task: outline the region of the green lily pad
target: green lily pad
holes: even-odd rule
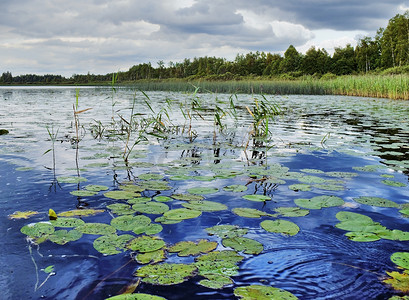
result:
[[[362,204],[373,206],[382,207],[386,207],[395,208],[399,207],[399,205],[393,201],[378,197],[362,197],[364,196],[358,198],[354,198],[355,201]]]
[[[324,174],[325,172],[321,170],[317,169],[310,169],[306,168],[308,169],[301,169],[300,171],[305,173],[316,174]]]
[[[216,235],[221,238],[229,238],[240,237],[244,235],[248,232],[248,229],[239,227],[234,225],[217,225],[212,227],[204,229],[211,235]]]
[[[315,184],[314,187],[322,190],[333,191],[341,191],[345,190],[345,187],[341,185],[337,184],[326,183],[322,184]]]
[[[398,230],[386,230],[382,231],[379,231],[375,233],[381,238],[384,239],[400,241],[409,241],[409,232]]]
[[[403,209],[398,211],[400,212],[400,213],[404,215],[404,217],[409,217],[409,209]]]
[[[151,223],[151,219],[149,217],[142,215],[132,216],[134,215],[123,215],[125,216],[120,216],[112,219],[110,223],[113,227],[119,230],[126,231],[130,231],[141,227],[143,228]]]
[[[252,218],[259,218],[263,216],[272,216],[272,215],[262,211],[256,209],[250,208],[235,208],[231,210],[233,211],[232,212],[239,216],[243,217]]]
[[[134,238],[134,236],[127,234],[123,235],[114,235],[102,236],[93,241],[93,247],[99,252],[106,255],[112,255],[121,253],[127,250],[126,246],[129,241]]]
[[[177,243],[174,245],[168,248],[169,253],[170,252],[177,252],[179,257],[180,256],[189,256],[191,255],[196,256],[202,253],[207,253],[217,248],[217,242],[211,242],[207,240],[200,240],[196,243],[191,241],[184,241]]]
[[[165,263],[163,264],[149,265],[141,267],[136,271],[134,275],[142,278],[142,282],[158,285],[171,285],[178,284],[183,282],[189,278],[195,276],[197,269],[195,265],[189,264],[175,264]]]
[[[373,233],[369,232],[349,232],[345,234],[350,240],[358,242],[371,242],[380,240],[380,237],[377,235]]]
[[[310,184],[321,184],[325,182],[326,180],[320,177],[311,175],[306,175],[302,177],[297,180],[301,182],[303,183]]]
[[[239,287],[234,290],[234,295],[242,299],[247,300],[251,300],[255,299],[260,300],[266,300],[270,299],[279,300],[287,300],[298,299],[296,296],[282,289],[276,288],[270,286],[254,285]]]
[[[171,197],[177,200],[188,201],[190,201],[197,200],[195,201],[204,200],[204,197],[200,195],[186,194],[172,194]]]
[[[155,251],[144,253],[139,253],[136,257],[136,261],[141,264],[155,264],[163,261],[166,259],[165,252],[163,249],[160,249]]]
[[[205,176],[200,175],[196,176],[192,176],[191,179],[199,181],[212,181],[216,178],[213,176]]]
[[[223,246],[232,248],[238,252],[242,252],[246,254],[257,254],[261,253],[264,249],[263,245],[259,242],[255,240],[243,237],[236,237],[232,238],[227,238],[222,240],[222,242]]]
[[[168,211],[169,210],[169,206],[164,203],[156,202],[148,202],[146,203],[138,203],[133,205],[132,208],[136,211],[141,213],[152,214],[162,214]]]
[[[355,232],[374,233],[386,230],[386,227],[383,226],[376,222],[370,222],[359,220],[357,221],[343,221],[335,225],[335,227],[336,227],[343,230]]]
[[[101,191],[105,191],[109,189],[107,186],[101,185],[94,185],[90,184],[86,186],[85,185],[84,189],[90,191],[97,192]]]
[[[146,203],[151,201],[153,200],[149,197],[138,197],[134,198],[127,200],[127,203],[132,204],[137,204]]]
[[[357,213],[345,211],[341,211],[336,214],[336,218],[340,221],[360,221],[365,222],[369,224],[373,222],[373,220],[369,217],[368,216]]]
[[[121,190],[114,190],[116,191],[111,191],[104,193],[104,196],[111,199],[120,200],[128,200],[140,196],[140,194],[133,191]]]
[[[73,210],[59,213],[58,216],[61,217],[72,217],[76,216],[83,217],[90,216],[105,212],[105,210],[97,209],[75,209],[77,210]]]
[[[155,201],[162,202],[169,202],[174,200],[170,197],[166,196],[156,196],[153,198]]]
[[[409,252],[396,252],[391,255],[391,261],[400,267],[409,270]]]
[[[153,180],[150,180],[146,181],[142,181],[138,183],[141,187],[147,190],[158,191],[163,191],[172,189],[172,187],[168,185],[168,182],[166,181],[159,181]]]
[[[155,220],[155,222],[163,224],[163,225],[176,224],[180,223],[180,222],[184,220],[170,220],[166,218],[163,216],[159,217],[158,216]]]
[[[63,177],[58,177],[57,180],[60,183],[79,184],[78,183],[87,181],[87,179],[83,177],[73,176],[61,176]]]
[[[107,224],[101,223],[86,223],[82,225],[81,225],[76,228],[79,232],[81,232],[85,234],[102,235],[116,234],[116,230],[114,227]]]
[[[40,213],[36,211],[26,211],[22,212],[23,211],[17,211],[12,214],[8,215],[9,219],[27,219],[32,216]]]
[[[53,233],[55,230],[54,226],[52,224],[44,222],[40,222],[38,223],[34,223],[23,226],[20,231],[24,234],[29,236],[32,237],[37,238],[41,237],[46,236]]]
[[[183,207],[191,209],[205,212],[209,212],[226,210],[227,206],[223,204],[217,202],[211,201],[202,200],[198,201],[193,200],[182,204]]]
[[[386,185],[396,187],[406,187],[407,185],[403,183],[397,181],[391,180],[382,180],[383,181],[380,181]]]
[[[76,218],[61,217],[54,220],[50,220],[50,223],[55,227],[66,227],[70,228],[71,227],[76,227],[85,224],[85,223],[83,220]]]
[[[309,214],[309,210],[303,209],[298,208],[300,207],[279,207],[274,210],[283,217],[301,217],[305,216]]]
[[[353,172],[326,172],[326,175],[333,177],[342,178],[352,178],[358,176],[358,174]]]
[[[261,222],[260,225],[263,229],[269,232],[286,234],[291,236],[295,235],[299,232],[300,228],[294,223],[293,222],[279,219],[275,220],[266,220]]]
[[[199,284],[205,287],[213,289],[221,289],[229,285],[233,284],[233,282],[231,278],[223,275],[215,274],[209,274],[205,276],[208,279],[204,279],[199,282]]]
[[[311,185],[307,184],[293,184],[289,186],[289,189],[295,191],[311,191]]]
[[[244,199],[252,201],[261,202],[267,201],[271,200],[271,197],[269,196],[262,195],[256,194],[254,195],[247,195],[243,196]]]
[[[137,193],[143,192],[145,189],[142,187],[137,185],[129,184],[125,184],[127,185],[122,185],[119,187],[121,190]],[[140,195],[138,194],[137,194],[138,196]]]
[[[69,231],[65,230],[60,230],[54,231],[54,233],[48,236],[48,239],[53,242],[60,245],[63,245],[71,241],[75,241],[80,239],[83,235],[82,233],[74,229]]]
[[[179,208],[181,209],[176,209],[170,210],[164,213],[164,217],[167,219],[172,220],[179,220],[192,219],[200,216],[201,215],[201,211],[193,210],[185,208]]]
[[[130,205],[123,203],[116,203],[108,205],[107,204],[107,208],[114,214],[119,215],[130,215],[135,213],[135,212]]]
[[[33,167],[19,167],[14,169],[17,171],[28,171],[33,170]]]
[[[227,276],[234,276],[238,275],[238,269],[237,263],[243,260],[245,258],[234,251],[228,250],[224,250],[222,251],[214,251],[204,255],[195,258],[195,264],[199,271],[199,275],[208,277],[211,274],[215,274]]]
[[[364,172],[376,172],[377,170],[385,168],[385,166],[379,165],[367,165],[363,167],[353,167],[354,170]]]
[[[86,190],[73,190],[75,191],[71,191],[70,194],[75,196],[82,197],[86,197],[93,196],[97,194],[97,192],[90,191]]]
[[[142,253],[155,251],[160,249],[164,247],[165,246],[165,242],[157,237],[145,236],[141,236],[132,240],[127,244],[127,248],[131,250],[136,251],[142,252]]]
[[[248,187],[244,185],[230,185],[223,188],[224,191],[234,192],[238,192],[236,193],[247,191]]]
[[[169,179],[175,181],[184,181],[192,179],[192,176],[181,174],[179,175],[175,175],[170,177]]]
[[[123,294],[107,298],[104,300],[165,300],[167,299],[159,296],[158,296],[142,293],[134,293],[132,294]]]
[[[394,289],[405,293],[409,292],[409,274],[405,272],[404,273],[394,272],[385,272],[392,278],[389,278],[385,280],[382,281],[385,283],[391,285]]]
[[[160,174],[150,173],[144,173],[146,174],[142,174],[138,175],[138,178],[142,180],[160,180],[164,178],[164,176]]]
[[[215,193],[219,191],[219,189],[218,188],[208,187],[194,187],[196,188],[191,188],[186,191],[191,194],[202,195]]]
[[[317,196],[310,199],[295,199],[294,201],[298,206],[309,209],[318,209],[330,207],[341,206],[345,203],[344,202],[340,197],[334,196],[328,196],[324,195],[322,196]]]

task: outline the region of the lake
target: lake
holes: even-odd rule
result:
[[[1,230],[0,287],[3,299],[106,299],[126,292],[155,295],[152,299],[283,299],[387,299],[409,293],[409,189],[409,102],[380,99],[337,96],[305,96],[233,95],[206,93],[143,92],[127,87],[113,89],[104,87],[0,87],[0,129],[8,130],[8,134],[0,135],[0,218]]]

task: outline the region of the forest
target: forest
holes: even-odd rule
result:
[[[128,71],[118,72],[118,82],[131,82],[141,80],[154,80],[177,79],[193,80],[202,79],[212,81],[234,80],[259,78],[266,79],[292,80],[304,76],[312,76],[316,78],[332,78],[336,76],[356,74],[388,74],[409,73],[409,11],[403,14],[398,14],[390,19],[386,28],[379,28],[374,37],[361,37],[355,48],[349,44],[344,47],[336,47],[332,56],[324,49],[312,47],[304,54],[298,52],[292,44],[288,47],[283,56],[277,53],[261,52],[257,51],[244,54],[238,54],[232,62],[223,58],[213,57],[196,57],[192,59],[187,58],[180,62],[169,62],[167,66],[161,59],[154,66],[150,63],[142,63],[131,67]],[[58,75],[37,75],[31,74],[14,76],[8,71],[4,71],[0,78],[0,84],[88,84],[110,82],[112,78],[113,73],[102,75],[89,74],[83,75],[75,74],[68,78]]]

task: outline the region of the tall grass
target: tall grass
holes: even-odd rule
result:
[[[249,79],[225,81],[209,81],[203,80],[190,82],[178,79],[163,81],[141,81],[134,84],[141,90],[150,91],[160,90],[163,91],[178,91],[191,93],[195,91],[195,87],[199,87],[201,92],[225,93],[232,94],[247,93],[285,95],[293,94],[314,95],[342,95],[399,99],[409,100],[409,75],[405,74],[397,75],[353,75],[343,76],[327,79],[318,79],[311,77],[304,77],[294,80],[272,79]]]

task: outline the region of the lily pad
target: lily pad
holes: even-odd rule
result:
[[[11,218],[9,219],[27,219],[32,216],[38,214],[40,213],[36,211],[23,211],[25,212],[19,211],[17,211],[7,217]]]
[[[361,231],[363,232],[349,232],[345,234],[350,240],[358,242],[371,242],[380,240],[381,238],[377,235],[373,233],[369,232],[365,232]]]
[[[78,197],[88,197],[93,196],[97,194],[97,192],[85,190],[73,190],[75,191],[71,191],[70,194]]]
[[[337,184],[326,183],[322,184],[315,184],[314,187],[322,190],[333,191],[341,191],[345,190],[345,187],[341,185]]]
[[[190,201],[197,200],[195,201],[204,200],[204,197],[200,195],[186,194],[172,194],[171,197],[177,200],[188,201]]]
[[[204,229],[211,235],[216,235],[221,238],[229,238],[240,237],[244,235],[248,232],[248,229],[239,227],[234,225],[217,225],[212,227]]]
[[[80,239],[83,235],[82,233],[74,229],[69,231],[65,230],[58,230],[48,236],[48,239],[53,242],[60,245],[63,245],[71,241],[75,241]]]
[[[121,190],[114,190],[116,191],[111,191],[104,193],[104,195],[105,197],[117,200],[128,200],[140,196],[140,194],[133,191]]]
[[[160,180],[164,178],[164,176],[160,174],[150,173],[144,173],[146,174],[142,174],[138,175],[138,178],[142,180]]]
[[[189,256],[191,255],[196,256],[202,253],[207,253],[214,250],[217,246],[217,242],[211,242],[207,240],[201,240],[196,243],[191,241],[184,241],[177,243],[174,245],[168,248],[169,253],[170,252],[177,252],[179,257],[180,256]]]
[[[142,181],[138,183],[141,187],[147,190],[157,191],[161,191],[170,190],[172,187],[168,185],[168,182],[166,181],[159,181],[153,180],[150,180],[146,181]]]
[[[196,266],[189,264],[175,264],[165,263],[163,264],[149,265],[141,267],[135,272],[134,276],[142,277],[142,281],[146,283],[154,284],[159,285],[172,285],[182,283],[190,277],[192,277],[196,274],[197,270]]]
[[[261,222],[260,224],[263,229],[269,232],[286,234],[291,236],[295,235],[299,232],[300,228],[294,223],[293,222],[279,219],[275,220],[266,220]]]
[[[342,178],[352,178],[358,176],[358,174],[353,172],[326,172],[326,175],[333,177]]]
[[[254,285],[239,287],[234,290],[234,295],[242,299],[247,300],[251,300],[255,299],[260,300],[267,300],[271,299],[278,300],[287,300],[298,299],[296,296],[282,289],[276,288],[270,286]]]
[[[50,223],[55,227],[69,227],[67,228],[76,227],[85,224],[85,223],[83,220],[76,218],[60,217],[55,220],[51,220]]]
[[[208,279],[202,279],[199,283],[199,284],[205,287],[213,289],[221,289],[229,285],[233,284],[233,282],[231,278],[223,275],[215,274],[209,274],[204,276]]]
[[[405,293],[409,292],[409,274],[405,272],[404,273],[394,272],[385,272],[392,278],[389,278],[385,280],[382,281],[385,283],[391,285],[394,289]]]
[[[279,207],[274,210],[283,217],[301,217],[305,216],[309,214],[309,210],[303,209],[298,208],[300,207]]]
[[[355,201],[362,204],[380,207],[396,208],[400,206],[396,203],[390,200],[378,197],[360,197],[358,198],[354,198]]]
[[[119,187],[121,190],[137,193],[143,192],[145,189],[142,187],[137,185],[131,184],[124,184],[126,185],[122,185]],[[138,195],[139,197],[139,194]]]
[[[90,216],[105,212],[105,210],[97,209],[76,209],[78,210],[73,210],[59,213],[58,216],[61,217],[72,217],[76,216],[83,217]]]
[[[138,197],[134,198],[127,200],[127,203],[132,204],[137,204],[146,203],[151,201],[153,200],[149,197]]]
[[[235,208],[231,210],[233,211],[232,212],[239,216],[243,217],[252,218],[259,218],[263,216],[272,216],[272,215],[262,211],[256,209],[250,208]]]
[[[386,230],[377,232],[376,233],[380,238],[384,239],[400,241],[409,241],[409,232],[398,230]]]
[[[344,202],[340,197],[334,196],[328,196],[324,195],[322,196],[317,196],[310,199],[295,199],[294,201],[298,206],[309,209],[318,209],[332,207],[339,206],[343,206]]]
[[[236,237],[232,238],[227,238],[222,240],[222,242],[223,246],[232,248],[238,252],[242,252],[246,254],[257,254],[261,253],[264,249],[263,245],[259,242],[255,240],[243,237]]]
[[[164,213],[164,217],[167,219],[172,220],[179,220],[192,219],[200,216],[201,215],[201,211],[193,210],[185,208],[179,208],[181,209],[176,209],[170,210]]]
[[[126,246],[129,241],[134,238],[134,236],[127,234],[123,235],[114,235],[102,236],[96,239],[93,243],[93,247],[99,252],[106,255],[112,255],[121,253],[127,250]]]
[[[310,184],[321,184],[325,182],[326,180],[320,177],[311,175],[305,175],[297,180],[303,183]]]
[[[61,183],[77,184],[81,182],[86,182],[87,180],[86,178],[77,176],[61,176],[63,177],[58,177],[57,180],[60,184]]]
[[[123,294],[107,298],[104,300],[165,300],[167,299],[159,296],[158,296],[142,293],[134,293],[132,294]]]
[[[247,191],[248,187],[244,185],[230,185],[223,188],[224,191],[234,192],[238,192],[236,193]]]
[[[81,232],[85,234],[102,235],[116,234],[116,230],[114,227],[107,224],[101,223],[86,223],[82,225],[81,225],[76,228],[79,232]]]
[[[139,253],[136,257],[136,261],[141,264],[155,264],[163,261],[166,259],[165,252],[163,249],[159,249],[159,250],[143,253]]]
[[[373,221],[370,217],[357,213],[346,211],[341,211],[336,214],[336,218],[340,221],[360,221],[368,223],[372,223]]]
[[[107,186],[101,185],[94,185],[90,184],[86,186],[85,185],[84,189],[90,191],[97,192],[101,191],[105,191],[109,189]]]
[[[120,216],[115,218],[111,220],[110,224],[115,228],[119,230],[125,231],[129,231],[134,230],[141,227],[143,228],[150,224],[152,220],[148,217],[143,215],[131,216],[133,215],[123,215],[125,216]]]
[[[224,250],[222,251],[214,251],[204,255],[200,256],[195,259],[195,264],[199,271],[199,275],[207,277],[207,276],[216,274],[226,276],[234,276],[238,275],[238,269],[237,263],[243,260],[245,258],[234,251],[228,250]]]
[[[267,201],[271,200],[271,197],[269,196],[262,195],[256,194],[254,195],[247,195],[243,196],[244,199],[252,201],[261,202]]]
[[[209,212],[226,210],[227,206],[223,204],[217,202],[211,201],[202,200],[198,201],[193,200],[182,204],[183,207],[191,209],[205,212]]]
[[[170,197],[166,196],[156,196],[153,198],[155,201],[162,202],[169,202],[174,200]]]
[[[165,246],[165,242],[157,237],[145,236],[141,236],[132,240],[127,244],[127,248],[134,251],[142,252],[142,253],[155,251],[160,249],[164,247]]]
[[[108,205],[107,204],[107,208],[114,214],[119,215],[130,215],[135,213],[135,212],[130,205],[123,203],[116,203]]]
[[[208,187],[194,187],[196,188],[191,188],[186,191],[191,194],[202,195],[215,193],[219,191],[219,189],[218,188]]]
[[[396,252],[391,255],[391,261],[400,267],[409,270],[409,252]]]
[[[132,208],[134,210],[141,213],[152,214],[162,214],[168,211],[169,210],[169,206],[164,203],[156,202],[148,202],[146,203],[138,203],[133,205]]]
[[[177,224],[181,222],[182,221],[184,220],[171,220],[167,219],[163,216],[160,217],[158,217],[155,219],[155,223],[156,222],[166,225],[173,224]]]
[[[53,225],[47,222],[41,222],[37,223],[34,223],[23,226],[20,231],[24,234],[28,235],[28,236],[37,238],[40,237],[51,234],[55,231],[55,229]]]
[[[397,181],[391,180],[382,180],[383,181],[380,181],[386,185],[396,187],[406,187],[407,185],[403,183]]]
[[[295,191],[311,191],[311,185],[307,184],[294,184],[289,186],[289,189]]]

